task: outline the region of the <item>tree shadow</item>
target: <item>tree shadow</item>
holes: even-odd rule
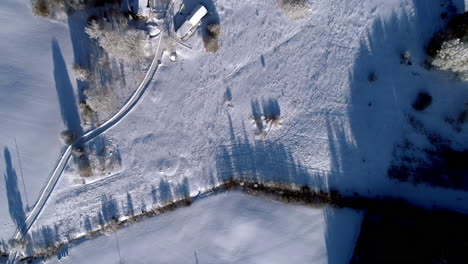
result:
[[[158,200],[158,194],[156,189],[154,185],[151,185],[151,190],[150,194],[151,192],[152,204],[153,206],[157,204]]]
[[[172,189],[170,183],[166,180],[168,179],[161,179],[159,183],[158,192],[158,197],[159,203],[163,204],[167,204],[173,202],[174,197],[173,196]]]
[[[468,259],[468,253],[466,249],[468,245],[466,238],[468,231],[466,224],[468,220],[468,216],[446,211],[428,211],[403,205],[393,207],[375,208],[367,211],[362,224],[361,233],[357,241],[353,257],[349,263],[466,263]]]
[[[244,127],[243,132],[243,136],[237,138],[231,121],[230,124],[231,144],[219,146],[216,155],[216,166],[218,182],[225,182],[233,179],[255,181],[262,183],[289,184],[300,186],[308,185],[323,190],[327,190],[328,186],[325,182],[325,176],[321,171],[317,171],[310,173],[308,168],[302,165],[287,148],[285,145],[278,141],[262,140],[249,140]]]
[[[88,232],[92,231],[93,228],[91,220],[89,216],[85,216],[84,223],[83,221],[83,226],[86,232]]]
[[[101,215],[102,219],[99,221],[101,225],[108,223],[119,218],[120,214],[118,205],[116,199],[111,196],[108,197],[107,195],[102,195],[101,198]]]
[[[224,97],[225,102],[229,103],[228,104],[228,105],[232,105],[232,102],[233,98],[231,89],[228,87],[225,92]]]
[[[127,200],[126,207],[127,211],[126,212],[127,216],[133,216],[135,212],[134,209],[133,201],[131,196],[129,192],[127,192]]]
[[[253,99],[252,101],[251,99],[251,110],[254,121],[258,131],[263,131],[264,127],[263,125],[262,114],[263,116],[259,101],[257,99]]]
[[[184,177],[181,183],[178,184],[175,188],[175,194],[176,198],[181,199],[190,199],[190,187],[189,183],[188,178]]]
[[[82,126],[81,128],[80,118],[74,94],[73,87],[70,81],[69,75],[67,69],[60,47],[56,39],[52,39],[52,52],[54,67],[54,77],[56,89],[59,101],[62,119],[66,127],[69,131],[73,132],[76,137],[80,137],[83,133]]]
[[[36,230],[35,230],[31,232],[31,237],[34,250],[35,249],[42,249],[55,245],[55,244],[58,240],[58,234],[56,228],[52,229],[51,227],[47,226],[43,226]]]
[[[266,119],[272,119],[277,118],[281,116],[281,110],[277,99],[269,98],[271,99],[266,100],[262,102],[263,115],[264,115]]]
[[[68,244],[65,244],[61,246],[56,255],[58,260],[60,261],[63,258],[67,257],[69,254],[69,249]]]
[[[389,17],[376,19],[366,38],[361,41],[353,68],[349,75],[351,94],[348,109],[350,132],[344,129],[345,125],[330,117],[328,121],[329,147],[331,153],[332,173],[330,184],[341,189],[362,194],[371,193],[375,195],[384,192],[391,193],[388,175],[401,173],[406,174],[416,173],[418,167],[426,167],[433,172],[436,168],[425,161],[438,166],[430,157],[443,156],[439,150],[429,154],[426,149],[434,149],[434,144],[430,143],[432,135],[438,135],[448,127],[442,113],[449,108],[443,105],[462,106],[468,93],[463,91],[466,84],[447,81],[448,76],[443,73],[426,69],[426,47],[433,36],[447,24],[447,20],[441,18],[441,14],[454,6],[463,6],[463,1],[444,1],[442,5],[439,1],[410,0],[411,10],[401,9],[399,13],[392,12]],[[433,97],[433,104],[423,112],[414,110],[412,105],[420,90],[427,90]],[[417,161],[405,170],[389,172],[389,167],[409,159]],[[402,54],[409,50],[411,63],[401,63]],[[451,138],[459,138],[453,142],[460,143],[462,137],[456,133],[448,132]],[[414,126],[415,120],[428,129],[421,130]],[[452,96],[447,96],[447,90],[453,91]],[[370,74],[375,74],[377,78],[369,79]],[[402,150],[410,155],[401,155]],[[442,172],[436,177],[442,177]],[[424,174],[428,171],[420,170]],[[432,23],[427,23],[429,18]],[[454,155],[460,157],[464,155]]]
[[[327,251],[328,261],[329,264],[334,264],[349,263],[349,262],[353,256],[355,245],[359,236],[363,212],[362,212],[347,208],[334,208],[327,206],[323,209],[326,224],[325,237],[325,243]]]
[[[26,215],[24,210],[20,190],[19,192],[18,180],[16,172],[13,167],[10,153],[8,148],[6,146],[4,150],[5,165],[6,169],[5,170],[4,176],[6,192],[7,197],[10,216],[17,228],[23,236],[27,233],[26,224]]]
[[[467,85],[447,81],[445,73],[428,70],[426,66],[426,46],[434,34],[448,22],[440,15],[454,6],[463,6],[463,1],[434,1],[412,0],[407,3],[411,10],[399,8],[400,13],[391,13],[389,17],[376,19],[366,38],[361,41],[353,68],[349,75],[350,89],[350,100],[348,108],[349,124],[331,116],[327,117],[328,140],[330,155],[331,169],[328,183],[331,188],[335,188],[343,195],[351,198],[353,195],[376,198],[389,196],[410,198],[412,194],[400,192],[401,181],[394,181],[396,177],[389,178],[389,169],[395,164],[403,164],[409,160],[416,161],[401,174],[410,175],[416,172],[419,166],[428,166],[427,160],[431,165],[421,173],[431,178],[438,177],[428,171],[437,171],[438,162],[432,161],[425,149],[437,150],[429,154],[438,159],[444,156],[431,141],[431,135],[448,127],[440,113],[445,105],[463,105],[462,92],[456,92],[448,98],[447,91],[461,91]],[[351,259],[350,255],[343,256],[342,228],[347,217],[342,218],[329,213],[326,216],[326,240],[329,263],[343,263]],[[433,104],[423,112],[415,112],[412,106],[414,99],[422,89],[427,90],[434,98]],[[364,254],[372,255],[374,251],[372,244],[377,244],[372,238],[366,242],[369,246]],[[411,52],[410,63],[401,63],[402,54],[406,51]],[[381,263],[382,259],[371,261],[353,258],[352,263]],[[395,209],[392,213],[402,222],[407,221],[406,216]],[[362,235],[358,224],[353,227],[354,233]],[[449,132],[453,139],[461,137],[455,133]],[[400,238],[391,243],[401,243]],[[398,255],[402,252],[391,252]],[[444,170],[445,175],[450,170]]]
[[[74,59],[74,63],[83,67],[87,68],[91,66],[90,58],[94,55],[93,43],[89,37],[85,32],[85,28],[87,24],[88,15],[83,12],[76,12],[68,16],[67,22],[70,33],[70,37],[73,48]],[[84,91],[88,87],[87,82],[77,80],[77,84],[78,98],[79,102],[83,102],[85,100]]]

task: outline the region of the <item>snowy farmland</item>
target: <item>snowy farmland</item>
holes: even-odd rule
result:
[[[285,182],[325,189],[335,188],[344,193],[357,193],[370,196],[388,195],[407,198],[422,206],[437,206],[468,210],[467,203],[459,201],[468,198],[467,192],[394,181],[386,175],[394,156],[394,147],[409,136],[418,144],[427,144],[423,136],[413,131],[407,116],[414,116],[458,145],[466,141],[466,135],[453,132],[443,121],[443,117],[453,111],[450,107],[461,107],[468,93],[465,83],[452,80],[440,72],[428,71],[423,67],[425,42],[445,23],[439,17],[444,8],[439,2],[409,1],[366,1],[331,3],[327,1],[310,2],[311,15],[299,20],[291,20],[272,2],[243,2],[218,1],[216,7],[222,27],[221,48],[215,54],[204,52],[200,34],[193,36],[188,42],[193,48],[177,47],[178,61],[172,63],[166,55],[147,92],[133,111],[115,126],[101,136],[101,141],[108,141],[120,151],[123,171],[84,185],[76,184],[74,170],[69,169],[60,180],[34,228],[62,223],[61,228],[81,232],[86,216],[96,222],[104,198],[115,200],[123,213],[128,194],[132,197],[137,212],[186,194],[194,195],[230,177],[248,177],[265,182]],[[436,99],[428,111],[418,114],[410,106],[419,89],[429,89]],[[256,124],[255,116],[280,111],[282,124],[270,125]],[[414,63],[410,66],[400,64],[400,51],[410,50]],[[378,75],[377,81],[369,83],[368,76],[373,70]],[[428,24],[423,21],[430,17],[435,23]],[[456,96],[444,96],[446,89]]]
[[[83,142],[94,169],[84,174],[77,158],[70,159],[44,203],[30,230],[31,237],[39,239],[53,229],[55,240],[62,241],[83,235],[117,219],[123,220],[179,199],[197,196],[232,178],[267,183],[291,184],[295,187],[308,186],[313,190],[336,190],[343,195],[373,198],[384,196],[403,198],[416,205],[427,208],[438,207],[468,213],[468,179],[464,177],[453,179],[445,174],[443,156],[465,155],[468,144],[466,122],[454,125],[453,121],[466,106],[468,95],[467,84],[444,72],[428,69],[425,49],[433,35],[447,24],[446,17],[465,11],[463,0],[363,0],[341,1],[311,0],[294,12],[275,0],[255,1],[201,0],[208,12],[200,27],[184,45],[162,34],[156,40],[165,50],[160,62],[157,51],[155,72],[141,97],[109,126],[96,132],[92,140]],[[36,201],[40,188],[45,185],[61,153],[58,136],[63,127],[54,84],[67,82],[65,69],[73,58],[66,25],[40,20],[44,25],[48,40],[34,47],[52,54],[30,50],[24,59],[13,59],[4,67],[7,80],[27,82],[21,92],[7,81],[2,87],[2,93],[15,95],[0,105],[4,129],[1,133],[5,163],[4,195],[0,197],[2,229],[0,239],[9,240],[15,227],[13,223],[24,218],[26,194],[30,205]],[[237,193],[201,199],[191,207],[139,223],[118,231],[123,242],[121,258],[132,263],[133,256],[129,252],[157,249],[165,252],[179,246],[185,250],[181,255],[164,255],[169,263],[185,263],[206,257],[212,264],[225,257],[228,264],[241,257],[251,264],[284,257],[279,250],[256,259],[259,248],[252,246],[252,255],[239,257],[237,245],[221,246],[211,242],[224,228],[243,229],[252,216],[264,219],[250,231],[266,235],[261,239],[278,245],[282,240],[268,230],[259,228],[267,218],[274,218],[273,228],[284,226],[288,210],[299,210],[298,221],[313,215],[315,229],[295,240],[318,245],[311,253],[298,256],[297,264],[313,258],[319,263],[335,263],[327,252],[327,244],[323,236],[327,232],[326,209],[299,209],[246,197]],[[114,246],[115,237],[100,237],[71,248],[63,261],[82,262],[87,252],[98,261],[104,250],[108,260],[119,256],[105,248]],[[201,29],[210,23],[220,23],[219,46],[212,50],[206,47],[206,32]],[[145,246],[130,243],[140,234],[147,240],[175,233],[171,245],[141,242]],[[195,237],[204,232],[210,233],[201,245],[181,245],[185,235]],[[27,67],[26,58],[43,55],[41,67]],[[16,78],[11,67],[32,71],[31,78]],[[207,210],[207,219],[199,225],[183,222],[200,215]],[[220,225],[236,213],[243,217],[231,226]],[[415,103],[422,95],[430,98],[430,104],[422,107]],[[28,43],[24,36],[19,36],[10,43]],[[349,214],[352,224],[360,221],[356,212]],[[230,202],[229,210],[222,211],[223,198]],[[237,231],[229,241],[234,241],[246,232]],[[16,44],[3,50],[20,53]],[[180,221],[193,227],[181,232]],[[154,220],[154,234],[145,232]],[[188,13],[193,2],[184,1]],[[32,106],[17,109],[24,101]],[[302,246],[290,245],[292,250],[301,250]],[[16,36],[3,28],[3,35]],[[15,10],[20,7],[12,3],[7,6]],[[47,77],[43,84],[34,78]],[[182,21],[175,16],[175,28]],[[16,151],[16,137],[22,168]],[[271,215],[265,212],[271,209],[279,213]],[[22,174],[27,191],[22,190]],[[140,75],[130,82],[137,85]],[[53,99],[42,98],[48,93]],[[259,241],[249,240],[254,246]],[[40,23],[27,22],[39,27]]]
[[[68,257],[53,260],[47,263],[127,263],[260,263],[345,263],[350,259],[359,230],[359,225],[362,218],[362,214],[346,209],[315,209],[292,206],[252,197],[236,192],[232,192],[208,197],[194,203],[191,207],[185,208],[129,226],[114,233],[81,243],[68,249]],[[339,232],[333,228],[340,226]],[[328,261],[330,255],[332,261]]]
[[[40,191],[62,154],[62,146],[58,136],[65,127],[61,110],[64,106],[60,105],[59,100],[61,96],[68,96],[67,100],[73,102],[73,83],[67,75],[67,66],[73,62],[73,55],[68,28],[65,24],[55,23],[35,17],[31,12],[29,1],[25,0],[16,1],[8,0],[2,3],[0,20],[3,26],[0,27],[0,47],[2,58],[0,65],[0,118],[1,122],[0,137],[0,158],[3,162],[0,166],[4,176],[0,182],[0,237],[6,240],[10,238],[16,227],[10,217],[15,210],[22,211],[34,204],[38,197]],[[14,204],[8,204],[14,200]]]

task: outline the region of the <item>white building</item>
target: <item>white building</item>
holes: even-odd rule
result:
[[[206,8],[202,5],[198,4],[193,10],[191,14],[187,17],[183,24],[177,29],[176,34],[178,38],[182,40],[186,40],[195,30],[198,26],[201,20],[208,12]]]

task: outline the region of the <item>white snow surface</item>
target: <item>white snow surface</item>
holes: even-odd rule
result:
[[[57,57],[63,56],[63,63],[67,66],[71,64],[73,60],[69,31],[65,24],[53,23],[47,20],[33,16],[29,0],[4,0],[0,12],[0,55],[1,59],[0,65],[0,169],[2,176],[0,182],[0,238],[8,240],[16,227],[13,223],[8,200],[12,201],[13,210],[26,210],[27,205],[31,207],[36,200],[41,189],[61,156],[63,147],[59,139],[59,134],[65,127],[61,117],[60,110],[54,77],[54,64],[52,44],[53,40],[57,41],[59,49],[55,49]],[[16,173],[16,182],[21,201],[21,205],[7,189],[7,167],[11,167]],[[10,166],[7,162],[5,153],[7,147],[11,158]],[[70,77],[72,86],[74,87],[73,77]],[[24,176],[24,189],[21,175]],[[58,71],[68,71],[64,68]],[[15,181],[9,181],[13,186]],[[10,191],[15,188],[10,185]],[[15,138],[18,148],[15,146]]]
[[[170,62],[167,55],[143,98],[130,114],[101,137],[119,149],[122,161],[121,172],[104,177],[85,185],[77,184],[77,176],[67,171],[59,181],[33,229],[57,225],[61,234],[83,232],[87,218],[94,226],[99,220],[99,215],[111,200],[116,205],[119,217],[125,215],[127,200],[130,195],[135,213],[189,193],[193,195],[210,188],[227,177],[249,177],[261,181],[289,182],[323,189],[334,188],[345,194],[358,193],[372,197],[383,195],[402,197],[425,207],[439,206],[468,212],[468,192],[397,182],[388,178],[387,170],[393,158],[394,146],[409,138],[419,145],[428,145],[427,140],[410,129],[407,119],[411,115],[424,122],[427,128],[451,139],[455,145],[467,142],[467,134],[457,134],[440,120],[453,111],[452,107],[461,106],[468,95],[467,84],[451,79],[438,71],[427,71],[424,67],[424,47],[435,32],[442,28],[444,21],[439,18],[445,7],[438,1],[408,0],[360,0],[340,1],[310,0],[310,15],[300,20],[290,20],[277,6],[275,0],[252,1],[219,0],[214,3],[221,23],[220,49],[215,53],[205,53],[200,31],[188,40],[193,49],[178,46],[178,62]],[[266,136],[259,135],[252,116],[264,106],[267,111],[280,112],[283,120],[281,125],[265,128]],[[425,112],[415,112],[411,107],[412,101],[421,89],[429,90],[434,98],[433,104]],[[400,54],[408,49],[411,53],[412,66],[400,64]],[[378,81],[368,82],[368,76],[375,70]],[[445,96],[448,89],[453,96]],[[462,1],[455,1],[458,7]]]
[[[158,263],[217,263],[245,263],[260,264],[289,263],[293,264],[308,263],[347,263],[351,257],[358,234],[362,214],[348,209],[315,209],[288,205],[253,197],[237,192],[233,192],[208,197],[197,201],[188,208],[184,208],[128,226],[114,233],[84,242],[69,248],[67,253],[63,254],[60,260],[56,257],[44,262],[51,263]]]

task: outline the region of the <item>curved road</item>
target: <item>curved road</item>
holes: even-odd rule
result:
[[[99,126],[88,132],[74,142],[72,145],[68,146],[65,152],[56,166],[45,187],[42,191],[36,203],[28,214],[24,225],[21,229],[17,229],[12,239],[21,239],[29,230],[34,223],[40,213],[61,176],[64,169],[72,153],[72,149],[77,146],[79,146],[97,137],[112,127],[125,117],[139,101],[147,88],[159,65],[162,56],[161,45],[162,40],[164,37],[164,32],[161,32],[159,39],[158,46],[154,57],[149,69],[146,74],[144,79],[136,90],[122,108],[108,120]],[[15,263],[18,252],[15,251],[10,253],[7,263]]]

